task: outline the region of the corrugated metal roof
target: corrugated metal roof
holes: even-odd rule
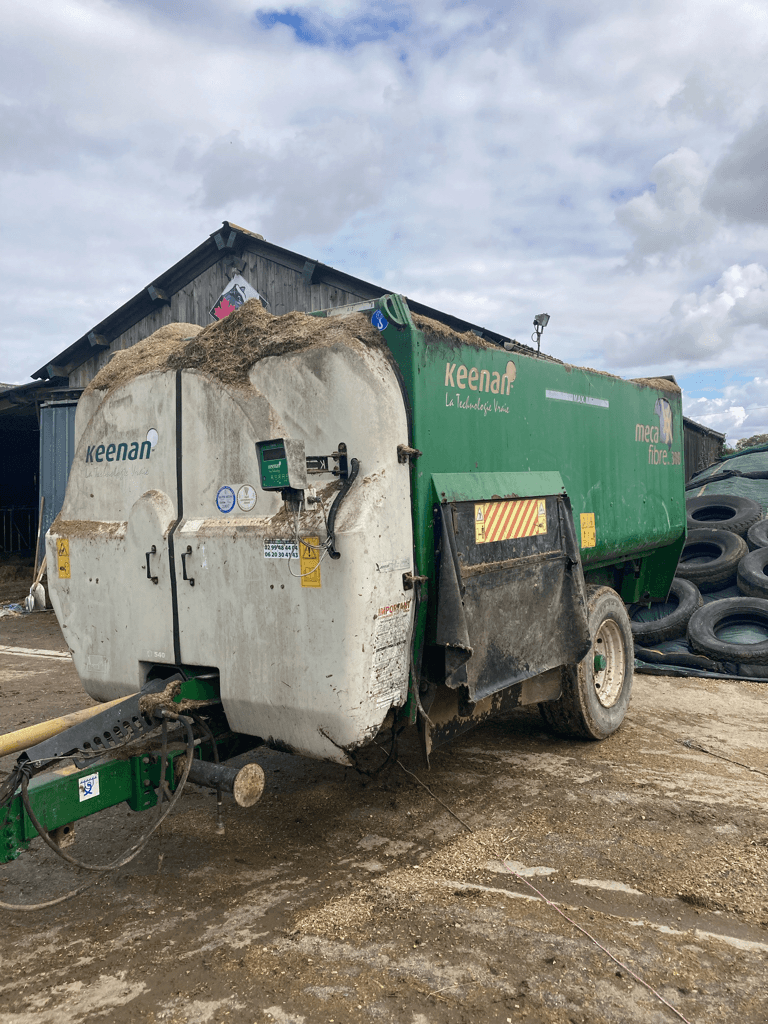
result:
[[[33,380],[17,385],[0,384],[0,403],[15,403],[41,401],[45,398],[58,392],[64,392],[68,393],[81,391],[83,389],[72,389],[65,385],[66,378],[59,382],[57,377],[47,380]]]

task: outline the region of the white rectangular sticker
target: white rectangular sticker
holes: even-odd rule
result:
[[[387,573],[390,572],[402,571],[404,572],[410,570],[410,558],[406,556],[400,559],[384,563],[377,563],[376,568],[377,572]]]
[[[181,528],[180,532],[197,532],[202,528],[205,521],[204,519],[188,519]]]
[[[299,546],[292,541],[281,539],[270,539],[264,538],[264,557],[276,559],[299,559]]]
[[[80,802],[99,796],[100,791],[99,786],[99,777],[98,772],[78,779],[79,798]]]
[[[604,408],[609,408],[609,401],[590,396],[568,393],[546,389],[545,394],[547,399],[570,402]]]
[[[374,639],[372,694],[378,708],[386,708],[399,699],[407,685],[409,669],[409,655],[408,646],[412,616],[411,611],[411,599],[379,608],[375,626]]]

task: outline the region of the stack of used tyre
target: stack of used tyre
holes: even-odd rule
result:
[[[708,494],[687,500],[688,534],[667,603],[650,606],[634,605],[629,609],[638,660],[657,665],[671,664],[700,671],[764,678],[768,672],[768,626],[768,519],[764,519],[761,504],[748,498],[734,495]]]

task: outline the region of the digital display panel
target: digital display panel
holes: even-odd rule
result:
[[[270,461],[282,459],[286,458],[286,452],[284,447],[280,446],[279,447],[265,448],[261,451],[263,461]]]

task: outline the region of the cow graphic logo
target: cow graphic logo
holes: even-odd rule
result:
[[[655,402],[654,412],[659,416],[659,432],[661,442],[671,449],[673,440],[673,415],[671,407],[669,403],[666,399],[660,398]]]

